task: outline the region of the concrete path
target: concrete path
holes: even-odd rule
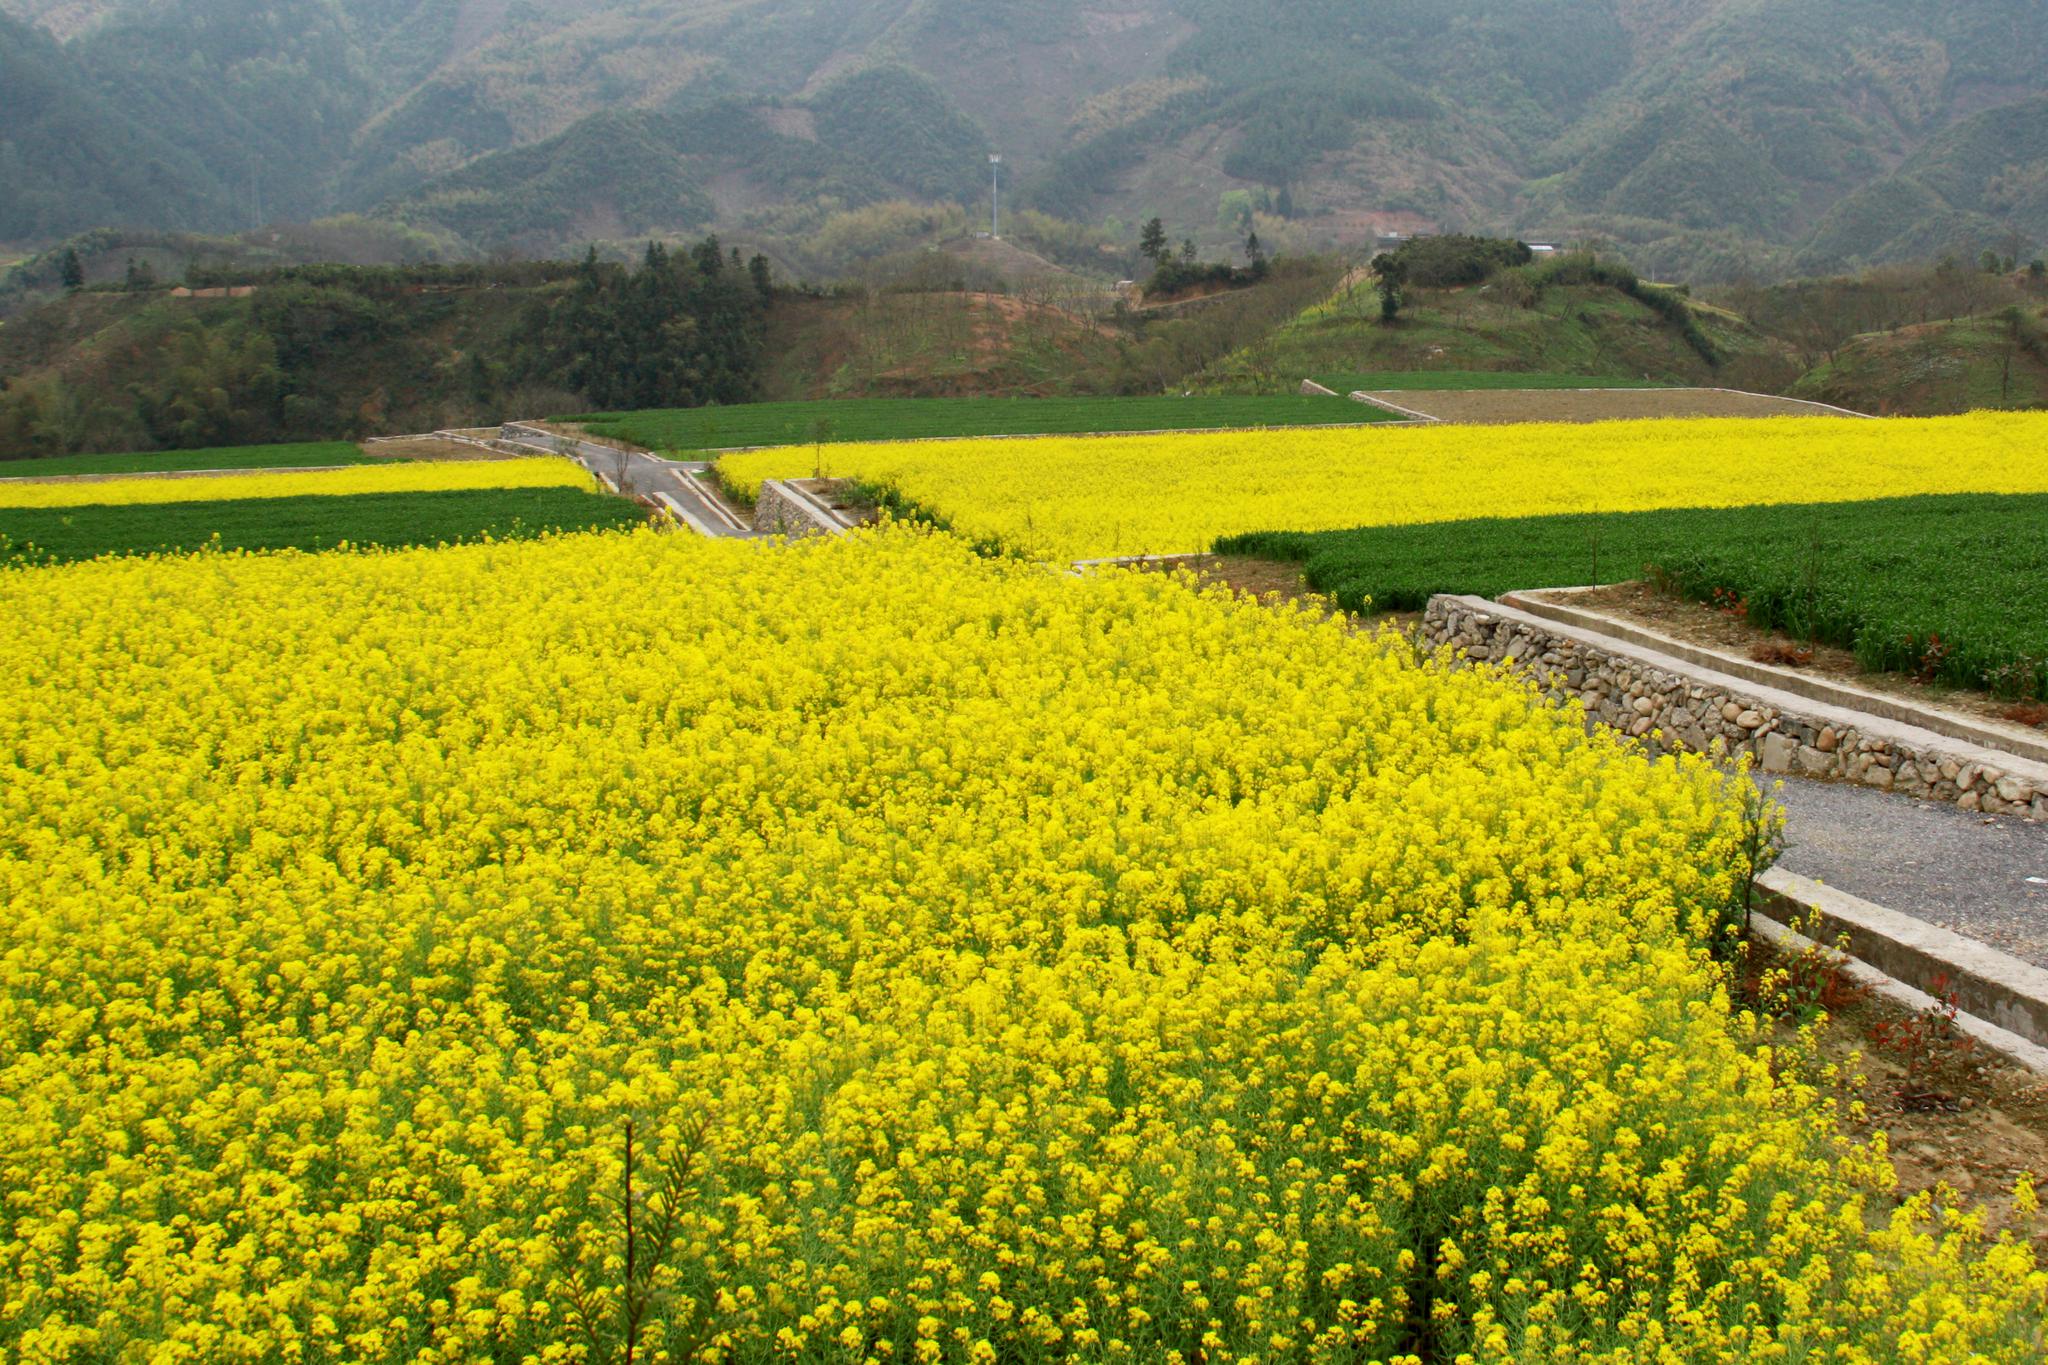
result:
[[[2001,949],[2037,966],[2048,967],[2048,825],[2002,816],[1988,816],[1855,785],[1787,779],[1777,797],[1787,809],[1787,850],[1779,865],[1877,904]]]
[[[707,491],[693,475],[707,468],[703,463],[667,461],[643,452],[625,452],[606,447],[595,447],[601,454],[579,451],[575,458],[619,487],[622,492],[659,502],[701,534],[718,537],[749,538],[756,533]]]
[[[700,534],[716,537],[753,538],[755,531],[704,489],[694,475],[709,470],[708,461],[667,461],[649,453],[555,433],[528,424],[508,423],[501,430],[502,440],[568,456],[623,493],[659,503]]]

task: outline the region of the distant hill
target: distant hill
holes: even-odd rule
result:
[[[651,230],[695,229],[714,216],[712,202],[679,154],[679,129],[665,116],[632,112],[595,115],[542,142],[494,153],[427,180],[387,206],[387,211],[409,223],[443,229],[474,242],[545,249],[573,237],[614,238]]]
[[[23,191],[0,202],[0,240],[38,241],[104,224],[217,231],[348,211],[456,230],[474,247],[563,245],[591,226],[713,228],[754,243],[798,239],[834,214],[891,201],[986,206],[986,151],[1002,152],[1013,203],[1122,230],[1156,213],[1212,250],[1242,235],[1242,196],[1263,207],[1293,243],[1359,242],[1378,228],[1464,228],[1618,242],[1646,269],[1700,279],[1756,267],[1847,268],[1937,248],[1970,253],[2017,233],[2033,253],[2048,236],[2048,141],[2039,135],[2048,91],[2048,30],[2035,0],[1415,0],[1369,7],[1342,0],[1251,7],[1227,0],[764,0],[589,0],[559,7],[450,0],[0,0],[0,170]]]
[[[74,56],[48,35],[0,15],[0,186],[0,240],[32,241],[122,219],[138,210],[160,227],[187,227],[211,222],[226,190],[197,154],[170,141],[122,108],[105,106],[90,93],[91,81]]]
[[[1993,107],[1939,133],[1894,172],[1850,194],[1833,206],[1800,256],[1800,265],[1816,272],[1843,268],[1861,262],[1932,258],[1946,253],[1970,258],[1985,248],[2018,257],[2021,264],[2048,239],[2048,95]]]
[[[1610,380],[1722,385],[1755,390],[1777,390],[1800,374],[1789,348],[1726,310],[1688,301],[1679,318],[1690,317],[1694,330],[1610,284],[1584,279],[1574,272],[1537,265],[1504,272],[1481,285],[1410,290],[1398,323],[1381,323],[1378,298],[1370,278],[1355,278],[1312,308],[1218,361],[1197,383],[1228,391],[1269,391],[1292,387],[1304,377],[1397,371],[1443,371],[1585,376]]]

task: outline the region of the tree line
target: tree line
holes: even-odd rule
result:
[[[747,401],[758,385],[766,309],[775,285],[764,257],[746,261],[709,238],[681,250],[653,243],[635,266],[600,260],[593,251],[581,261],[478,266],[312,267],[200,274],[195,286],[252,285],[248,296],[218,299],[176,299],[158,293],[105,329],[94,347],[66,347],[58,310],[45,323],[31,314],[10,325],[14,345],[1,352],[0,459],[91,450],[171,449],[331,438],[491,423],[505,418],[584,409],[683,406]]]

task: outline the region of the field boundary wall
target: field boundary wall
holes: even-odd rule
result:
[[[848,529],[825,505],[788,480],[767,480],[762,483],[755,505],[754,531],[759,534],[779,534],[798,538],[811,536],[844,534]]]
[[[1598,612],[1577,608],[1570,600],[1577,594],[1599,591],[1595,588],[1569,588],[1503,594],[1500,603],[1544,618],[1668,654],[1680,660],[1819,701],[1923,728],[1950,737],[2048,764],[2048,739],[1985,723],[1828,678],[1778,668],[1674,638]]]
[[[1588,717],[1636,738],[1653,754],[1678,751],[1748,753],[1763,772],[1851,782],[1987,813],[2048,820],[2048,764],[1918,726],[1823,701],[1693,663],[1657,650],[1549,620],[1522,609],[1474,597],[1444,594],[1431,599],[1419,628],[1424,645],[1452,650],[1460,661],[1498,665],[1532,678],[1556,698],[1580,701]]]

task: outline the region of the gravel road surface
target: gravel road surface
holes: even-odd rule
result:
[[[1988,816],[1853,785],[1787,779],[1777,797],[1787,809],[1787,850],[1780,865],[1861,898],[1992,945],[2036,965],[2048,968],[2048,826],[2002,816]]]

